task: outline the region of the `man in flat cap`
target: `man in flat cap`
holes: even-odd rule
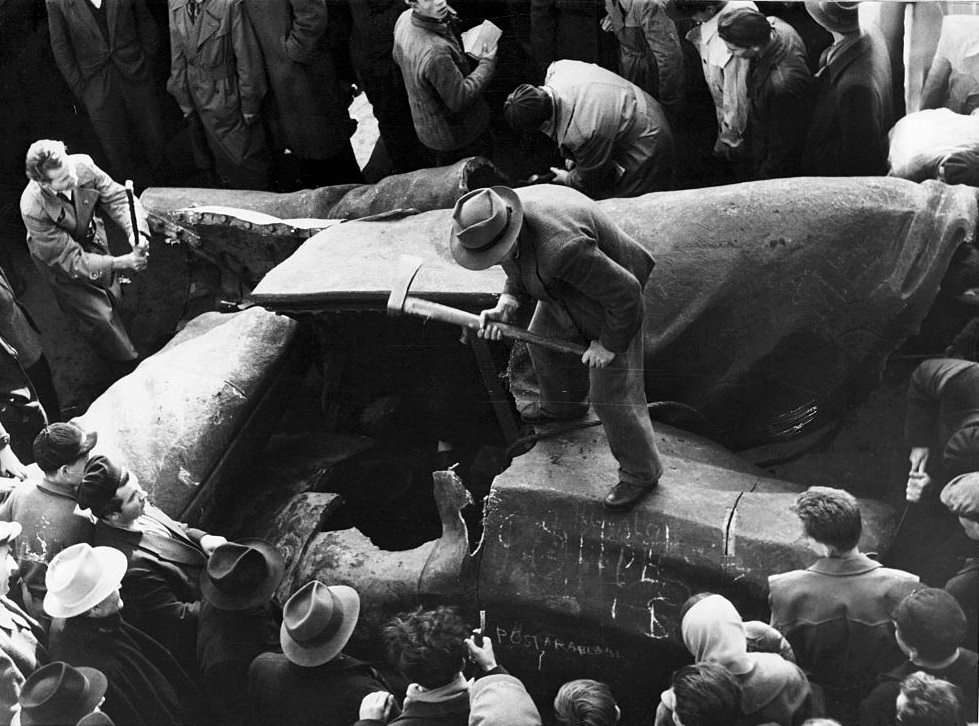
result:
[[[973,472],[953,478],[941,492],[941,501],[952,513],[956,515],[967,537],[975,542],[979,542],[979,472]],[[969,648],[975,649],[979,643],[979,557],[965,559],[962,567],[946,584],[944,589],[956,598],[966,615],[967,628],[965,642]]]
[[[798,34],[786,23],[774,17],[767,18],[757,10],[741,7],[724,13],[718,21],[717,32],[733,55],[750,60],[748,79],[749,116],[746,130],[754,177],[758,179],[790,177],[798,174],[802,150],[811,114],[811,77],[806,61],[806,49]]]
[[[655,263],[648,253],[620,229],[593,201],[577,191],[548,184],[515,191],[504,186],[475,190],[462,197],[455,206],[449,246],[456,262],[469,270],[483,270],[499,263],[508,276],[497,306],[480,313],[481,336],[498,341],[502,333],[492,322],[508,322],[521,304],[537,303],[530,329],[542,335],[587,343],[580,366],[566,355],[530,345],[530,353],[540,386],[539,420],[572,418],[586,412],[588,397],[604,427],[611,451],[619,463],[619,480],[604,500],[606,508],[619,511],[629,510],[658,483],[662,470],[644,393],[642,324],[644,315],[643,289]]]
[[[558,60],[549,66],[543,87],[521,84],[507,99],[504,112],[507,123],[517,131],[528,132],[539,130],[556,142],[563,157],[574,164],[571,172],[554,168],[555,181],[583,192],[594,199],[613,197],[631,197],[672,188],[674,183],[675,151],[673,131],[659,102],[636,85],[597,65],[573,60]]]

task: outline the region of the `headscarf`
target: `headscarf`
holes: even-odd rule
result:
[[[683,619],[681,626],[682,636],[685,644],[697,663],[707,661],[719,663],[737,676],[745,675],[752,670],[753,665],[747,656],[747,642],[741,616],[731,602],[721,595],[710,595],[692,606]]]

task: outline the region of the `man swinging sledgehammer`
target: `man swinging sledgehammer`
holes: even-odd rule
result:
[[[643,289],[655,263],[647,252],[619,228],[591,199],[572,189],[546,185],[516,190],[501,186],[476,190],[460,198],[454,208],[450,246],[455,262],[470,270],[483,270],[499,263],[508,277],[496,307],[480,312],[480,336],[497,341],[503,336],[494,321],[507,323],[522,303],[537,301],[530,330],[545,336],[584,342],[588,347],[581,359],[589,374],[586,381],[583,367],[569,361],[568,356],[534,345],[528,346],[540,387],[539,409],[524,418],[538,422],[578,417],[586,411],[588,397],[604,427],[611,450],[619,465],[619,481],[603,500],[607,509],[628,511],[658,483],[662,471],[644,391],[642,325],[644,314]]]

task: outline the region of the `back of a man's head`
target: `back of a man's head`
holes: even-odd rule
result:
[[[559,723],[569,726],[615,726],[619,717],[619,711],[612,691],[607,684],[589,679],[579,679],[563,683],[554,699],[554,714]]]
[[[899,694],[896,701],[896,726],[966,726],[961,690],[957,686],[929,675],[920,670],[908,676],[901,682]]]
[[[963,639],[966,629],[966,617],[960,605],[952,595],[942,589],[924,588],[911,593],[900,602],[893,615],[899,642],[912,651],[914,659],[932,662],[944,661],[954,655]]]
[[[64,143],[56,140],[42,139],[31,144],[26,155],[25,170],[28,178],[34,181],[42,182],[47,180],[47,172],[53,169],[60,169],[64,164],[67,158],[67,151]]]
[[[683,726],[734,726],[741,716],[741,701],[742,689],[734,675],[726,668],[717,664],[705,662],[681,668],[674,677],[672,686],[675,700],[675,712]]]
[[[425,610],[420,607],[413,611],[401,614],[392,619],[382,630],[389,661],[411,682],[428,689],[438,688],[452,682],[461,671],[467,651],[464,641],[469,636],[469,627],[453,608],[439,607],[434,610]]]
[[[828,547],[834,552],[845,552],[853,549],[858,545],[862,530],[862,521],[859,506],[856,499],[849,493],[841,489],[818,486],[813,486],[798,496],[794,509],[802,524],[804,533],[815,541]]]

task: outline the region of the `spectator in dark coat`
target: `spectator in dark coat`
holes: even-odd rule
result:
[[[121,587],[127,613],[127,620],[166,647],[188,673],[196,673],[196,648],[201,594],[198,582],[211,551],[228,540],[177,523],[156,507],[147,503],[147,495],[133,474],[103,455],[95,455],[90,460],[77,493],[79,506],[89,509],[97,518],[94,545],[112,547],[126,554],[128,565]]]
[[[328,17],[326,0],[244,0],[248,15],[262,50],[270,86],[268,101],[272,111],[268,114],[276,151],[283,154],[287,151],[282,180],[286,190],[352,183],[364,183],[350,141],[357,124],[349,116],[326,40]]]
[[[44,609],[53,619],[50,635],[50,656],[74,666],[96,668],[106,675],[109,684],[104,709],[115,723],[138,726],[173,726],[197,722],[197,714],[188,713],[196,699],[196,690],[185,673],[162,645],[125,621],[121,615],[122,604],[119,587],[127,567],[126,557],[116,549],[78,544],[64,550],[52,560],[46,579],[48,591],[44,601]]]
[[[733,55],[751,60],[748,76],[749,117],[746,132],[749,142],[754,177],[758,179],[797,176],[804,142],[811,115],[811,76],[806,65],[805,47],[796,32],[787,24],[776,18],[767,18],[758,11],[747,8],[737,8],[721,15],[718,21],[718,33]]]
[[[806,0],[806,7],[814,19],[834,35],[834,44],[823,53],[820,69],[816,76],[816,92],[813,116],[805,144],[802,174],[818,176],[836,176],[885,175],[887,170],[888,132],[893,123],[891,70],[890,58],[883,38],[875,28],[861,31],[856,2],[834,2],[830,0]]]
[[[198,659],[201,676],[201,690],[208,695],[208,723],[220,726],[243,726],[252,720],[252,703],[247,690],[249,666],[256,657],[278,646],[282,612],[272,603],[272,597],[284,574],[284,560],[276,548],[268,542],[258,539],[243,539],[221,545],[213,552],[201,577],[201,589],[205,599],[201,608],[198,631]]]
[[[389,723],[399,726],[468,726],[470,707],[470,688],[462,673],[468,651],[465,642],[469,632],[467,625],[453,609],[446,607],[426,611],[420,608],[400,615],[385,625],[384,635],[389,661],[410,681],[402,713]],[[356,722],[355,726],[384,726],[383,713],[374,712]]]
[[[574,2],[563,0],[530,0],[530,22],[532,53],[535,69],[535,81],[542,81],[550,64],[557,60],[568,59],[597,64],[613,72],[618,72],[618,51],[615,37],[600,30],[604,9],[602,0],[578,0]]]
[[[772,624],[784,634],[793,648],[797,662],[807,673],[811,681],[824,687],[830,715],[849,713],[874,685],[878,674],[898,665],[903,657],[893,637],[892,619],[895,608],[906,595],[920,587],[917,576],[903,571],[883,567],[859,551],[858,545],[862,530],[862,516],[856,499],[844,490],[825,487],[811,487],[796,499],[795,509],[811,547],[820,557],[810,568],[770,576],[769,583]]]
[[[389,690],[370,665],[341,653],[357,623],[360,603],[356,590],[346,586],[328,586],[314,580],[297,591],[284,605],[280,639],[283,653],[262,653],[252,662],[248,677],[248,693],[255,703],[254,713],[256,724],[290,723],[294,726],[347,726],[357,720],[361,700],[370,693]]]
[[[967,625],[963,643],[967,647],[973,649],[979,648],[979,556],[965,559],[961,569],[945,584],[944,589],[955,597],[965,614]],[[975,544],[979,543],[979,472],[973,472],[953,478],[942,490],[941,500],[952,514],[956,515],[967,537]]]
[[[896,642],[908,658],[906,662],[882,676],[882,681],[860,705],[860,726],[892,726],[896,716],[896,701],[902,680],[918,670],[961,687],[966,712],[975,716],[979,707],[979,655],[974,651],[960,647],[966,628],[966,618],[955,599],[942,589],[926,588],[908,595],[899,605],[894,615]]]
[[[75,96],[82,101],[108,160],[111,174],[120,179],[137,179],[144,186],[151,182],[159,186],[165,182],[166,140],[160,101],[152,73],[159,47],[156,26],[144,0],[106,0],[78,2],[71,0],[48,0],[47,5],[52,51],[61,72]],[[138,175],[133,152],[137,139],[142,153],[150,163],[151,176]]]
[[[428,153],[415,132],[410,105],[401,73],[392,56],[395,23],[404,10],[404,0],[357,0],[349,4],[353,27],[350,40],[350,53],[358,81],[366,94],[378,123],[380,139],[393,173],[404,173],[428,166]],[[369,162],[364,173],[372,170],[374,164]]]
[[[245,11],[243,0],[169,0],[169,22],[171,45],[171,73],[167,86],[189,122],[197,166],[204,171],[216,171],[221,183],[230,188],[249,189],[268,189],[271,160],[261,116],[262,102],[267,92],[266,76],[261,50]]]
[[[476,67],[472,68],[458,35],[456,15],[443,0],[409,0],[410,9],[403,12],[395,25],[393,56],[401,71],[411,107],[416,132],[420,140],[432,153],[435,166],[449,165],[463,158],[477,155],[492,156],[492,142],[489,132],[490,112],[483,93],[495,70],[497,47],[475,49]]]
[[[955,359],[930,359],[921,363],[913,373],[909,384],[905,428],[906,443],[911,447],[907,497],[909,501],[918,501],[934,480],[941,484],[953,476],[979,470],[979,363]]]

